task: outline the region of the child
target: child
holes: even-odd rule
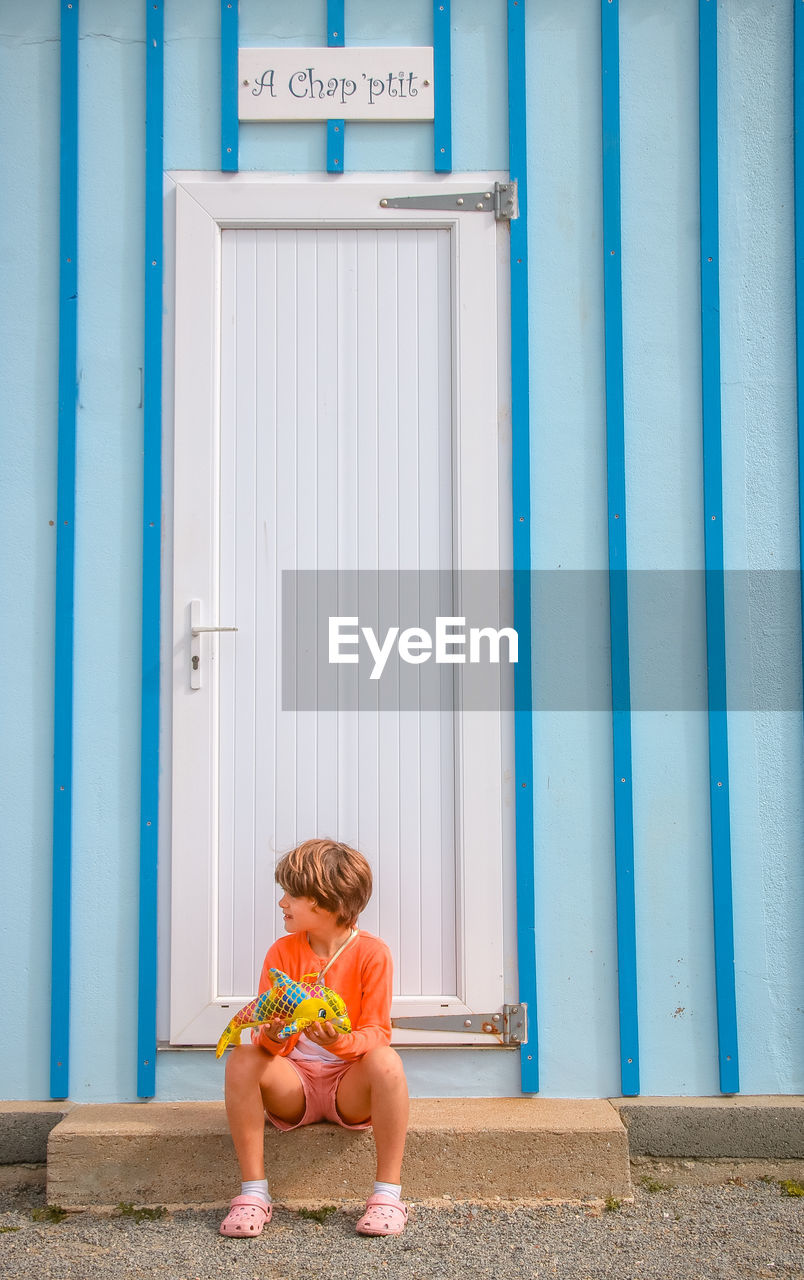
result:
[[[226,1112],[240,1167],[242,1187],[219,1230],[226,1236],[257,1236],[271,1219],[272,1205],[264,1168],[264,1115],[281,1131],[325,1119],[351,1129],[373,1128],[377,1155],[377,1181],[356,1230],[365,1235],[401,1234],[407,1220],[407,1210],[401,1199],[400,1175],[408,1120],[408,1092],[401,1059],[390,1046],[391,1030],[392,961],[388,947],[380,938],[357,929],[356,920],[372,895],[372,872],[361,853],[331,839],[304,842],[281,859],[274,874],[284,893],[279,902],[288,936],[277,941],[268,949],[262,968],[259,994],[270,987],[269,968],[277,968],[295,979],[317,972],[344,999],[352,1027],[352,1034],[340,1034],[327,1023],[315,1024],[285,1041],[275,1037],[282,1024],[278,1019],[252,1032],[252,1044],[235,1047],[227,1057],[225,1092]]]

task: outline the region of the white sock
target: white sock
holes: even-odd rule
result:
[[[392,1184],[375,1180],[373,1194],[384,1193],[394,1196],[397,1199],[401,1199],[401,1184]]]
[[[268,1187],[267,1179],[262,1180],[244,1181],[241,1184],[241,1195],[262,1198],[268,1205],[272,1202]]]

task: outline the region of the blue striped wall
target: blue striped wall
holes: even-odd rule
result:
[[[618,13],[622,354],[605,291],[602,0],[526,0],[531,558],[534,569],[594,569],[580,659],[587,666],[593,710],[541,711],[533,719],[534,919],[538,986],[539,1089],[546,1096],[610,1096],[624,1089],[612,716],[607,709],[612,634],[607,572],[613,478],[611,368],[621,374],[629,569],[700,569],[704,565],[697,0],[611,0]],[[70,1096],[79,1101],[136,1097],[141,706],[145,190],[145,6],[127,0],[80,0],[77,495],[72,829]],[[49,1097],[58,399],[59,0],[0,9],[0,82],[4,85],[9,179],[2,189],[3,597],[13,601],[1,670],[5,732],[0,737],[7,886],[0,954],[18,1050],[0,1065],[0,1096]],[[728,568],[799,568],[796,328],[794,287],[793,0],[723,0],[717,5],[722,542]],[[714,1094],[729,1086],[718,1057],[708,721],[705,711],[630,711],[639,1087],[643,1094]],[[734,711],[727,721],[738,1087],[745,1093],[803,1092],[801,808],[804,796],[801,708]],[[508,165],[507,0],[452,0],[452,170],[506,169]],[[165,0],[165,168],[218,169],[220,165],[220,0]],[[801,624],[773,615],[774,580],[762,580],[746,604],[726,602],[726,652],[759,686],[777,660],[794,669],[800,700]],[[408,1053],[415,1093],[508,1093],[519,1087],[518,1055]],[[349,170],[433,170],[433,128],[349,124],[345,161]],[[327,131],[320,126],[244,126],[239,130],[240,169],[324,171]],[[387,44],[432,42],[433,0],[345,0],[348,42]],[[240,40],[313,45],[326,42],[327,2],[304,0],[273,15],[266,39],[263,0],[240,0]],[[156,1097],[220,1097],[221,1075],[208,1055],[160,1053]],[[647,642],[645,618],[630,612],[629,658],[638,681]],[[692,614],[693,646],[702,662],[706,643],[703,591]],[[538,638],[544,629],[534,600],[534,670],[536,704],[544,693]]]

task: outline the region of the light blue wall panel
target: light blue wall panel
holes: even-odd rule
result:
[[[713,950],[705,668],[702,514],[701,388],[698,199],[698,0],[684,0],[671,7],[658,0],[621,0],[622,27],[623,215],[626,435],[629,499],[629,564],[638,574],[630,602],[634,689],[634,785],[639,998],[644,1094],[718,1092]],[[699,710],[686,706],[657,707],[651,695],[658,692],[655,619],[646,602],[654,598],[668,605],[683,584],[691,587],[690,611],[683,621],[693,634],[687,658],[698,674]]]
[[[799,607],[797,584],[790,573],[799,563],[795,394],[792,117],[793,5],[774,0],[728,4],[719,29],[723,63],[719,84],[723,138],[721,153],[721,307],[724,428],[724,530],[727,536],[727,564],[760,571],[741,584],[733,611],[730,660],[758,709],[732,717],[729,736],[733,778],[733,841],[736,967],[742,1086],[746,1092],[801,1092],[804,1086],[804,1002],[801,998],[804,967],[804,861],[802,857],[802,761]],[[782,710],[769,705],[768,690],[780,689]]]
[[[453,170],[506,170],[508,165],[506,8],[504,0],[452,0],[452,78]]]
[[[534,701],[538,709],[534,719],[534,783],[541,1085],[546,1095],[571,1096],[619,1092],[613,837],[611,723],[605,711],[550,709],[553,686],[546,678],[546,639],[562,573],[598,569],[585,583],[588,607],[580,619],[572,609],[559,633],[577,642],[578,667],[599,707],[605,707],[610,678],[606,530],[605,402],[603,356],[602,202],[599,5],[593,0],[568,5],[552,0],[531,9],[528,18],[530,201],[531,394],[533,567],[541,572],[534,593]]]
[[[73,890],[73,1000],[71,1050],[71,1097],[77,1100],[132,1096],[135,1088],[138,861],[142,452],[141,380],[143,315],[142,274],[144,223],[144,7],[119,0],[82,0],[80,15],[79,115],[80,119],[78,360],[80,373],[77,427],[77,468]]]
[[[4,600],[0,699],[4,731],[0,735],[2,903],[0,910],[0,972],[4,973],[5,1023],[14,1030],[14,1050],[3,1055],[0,1096],[32,1099],[49,1097],[50,902],[52,823],[53,697],[57,409],[58,337],[59,12],[56,0],[36,0],[23,6],[5,4],[0,15],[0,109],[3,121],[3,180],[0,186],[0,258],[3,286],[0,296],[0,381],[2,388],[0,495],[3,551],[0,557],[0,599]],[[32,157],[42,168],[31,173]]]
[[[164,161],[166,169],[217,169],[220,163],[220,0],[173,0],[165,9],[165,112]]]

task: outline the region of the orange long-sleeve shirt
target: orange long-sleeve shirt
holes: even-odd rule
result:
[[[390,1012],[392,993],[392,957],[387,945],[381,938],[361,930],[325,974],[324,983],[342,997],[346,1005],[353,1033],[339,1036],[327,1047],[332,1054],[345,1061],[357,1060],[371,1049],[388,1045],[391,1038]],[[268,950],[262,968],[259,985],[259,995],[270,987],[269,969],[276,968],[297,981],[306,974],[320,972],[326,962],[312,952],[305,931],[278,939]],[[273,1054],[288,1055],[298,1039],[298,1034],[279,1043],[272,1041],[262,1029],[256,1038],[261,1047]]]

